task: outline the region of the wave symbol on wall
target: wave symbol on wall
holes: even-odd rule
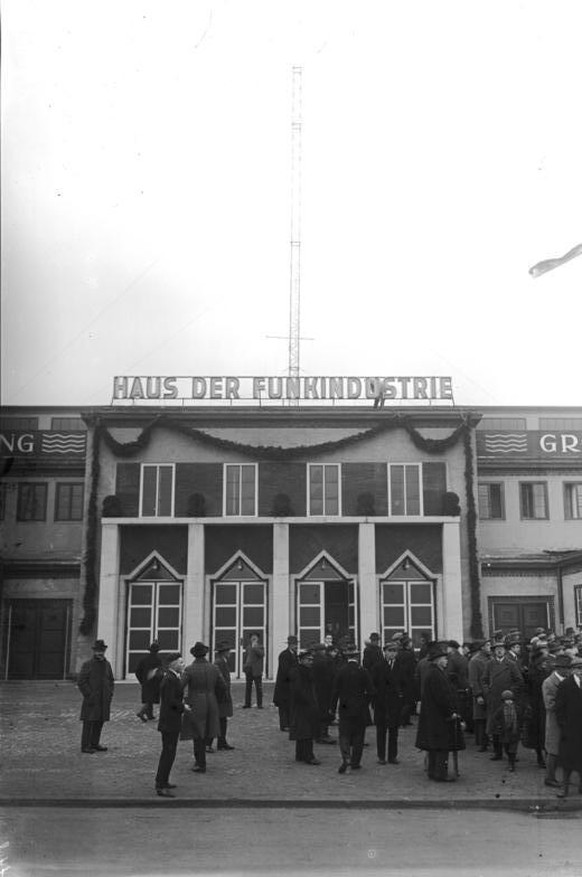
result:
[[[42,435],[41,448],[41,452],[49,454],[53,453],[57,454],[78,453],[84,453],[85,449],[86,435],[52,433]]]
[[[486,434],[485,439],[485,451],[491,453],[514,453],[527,452],[527,434],[512,434],[506,433],[504,434]]]

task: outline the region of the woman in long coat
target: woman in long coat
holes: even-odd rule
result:
[[[428,655],[431,665],[427,672],[423,687],[416,742],[416,747],[428,752],[428,778],[442,782],[452,781],[454,778],[448,776],[448,752],[465,748],[464,739],[459,729],[457,709],[456,692],[445,673],[447,661],[447,643],[435,643],[430,648]]]
[[[298,664],[291,672],[290,692],[291,712],[291,723],[289,735],[289,739],[296,742],[296,761],[303,762],[312,765],[320,764],[319,760],[315,758],[313,750],[313,741],[318,738],[320,731],[320,713],[315,691],[315,687],[312,668],[313,656],[310,651],[303,651],[298,654]]]
[[[226,686],[218,668],[207,661],[206,656],[209,650],[203,643],[197,642],[190,651],[195,660],[185,669],[182,680],[185,691],[185,699],[191,710],[188,717],[190,728],[182,735],[182,739],[189,739],[189,733],[193,735],[195,764],[191,769],[195,772],[206,773],[206,739],[218,737],[220,732],[218,698],[223,696]]]

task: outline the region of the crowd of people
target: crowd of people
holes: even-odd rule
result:
[[[362,652],[347,638],[335,643],[330,635],[322,642],[301,649],[296,636],[289,636],[285,648],[279,655],[272,703],[278,708],[280,730],[295,744],[295,761],[312,766],[320,765],[314,745],[338,745],[338,774],[360,770],[367,728],[374,726],[377,764],[398,764],[399,729],[412,725],[413,716],[418,716],[415,745],[424,752],[427,779],[437,782],[454,782],[458,775],[457,753],[466,747],[469,734],[478,752],[489,753],[492,761],[506,760],[510,771],[516,770],[519,745],[535,751],[538,766],[545,770],[544,784],[557,790],[558,797],[568,796],[572,773],[577,773],[582,793],[582,634],[569,630],[562,636],[539,629],[527,642],[518,630],[469,643],[421,640],[418,651],[406,632],[397,633],[383,645],[378,633],[371,633]],[[234,750],[227,740],[228,720],[233,714],[229,664],[230,644],[218,643],[213,664],[208,659],[209,647],[198,641],[190,650],[193,660],[188,666],[179,652],[162,655],[155,641],[136,669],[143,704],[137,715],[144,722],[154,720],[154,704],[159,704],[158,728],[163,746],[155,779],[155,792],[162,797],[174,797],[170,776],[179,740],[193,740],[194,772],[206,773],[206,754],[215,750]],[[77,683],[83,696],[81,752],[90,754],[108,751],[100,742],[103,723],[109,719],[114,683],[103,640],[95,641],[92,659],[83,665]],[[257,633],[249,637],[242,666],[246,677],[244,708],[250,708],[254,688],[258,709],[263,709],[262,683],[264,650]],[[337,724],[337,737],[329,732]]]

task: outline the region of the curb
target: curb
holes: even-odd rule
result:
[[[477,799],[451,799],[445,800],[433,799],[419,800],[403,799],[379,800],[295,799],[290,800],[234,798],[224,799],[201,799],[183,798],[162,799],[158,797],[146,798],[55,798],[51,799],[17,798],[0,798],[0,807],[24,807],[37,808],[50,807],[73,808],[150,808],[161,807],[203,809],[306,809],[351,810],[401,810],[420,809],[457,810],[461,809],[515,811],[526,812],[534,815],[548,813],[573,813],[582,812],[582,800],[574,801],[561,800],[551,801],[533,798],[499,799],[495,798]]]

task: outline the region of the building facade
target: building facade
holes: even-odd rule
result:
[[[462,640],[517,626],[528,636],[539,626],[562,630],[582,624],[582,409],[463,409],[442,405],[383,407],[349,405],[235,406],[226,403],[175,408],[138,404],[56,412],[5,408],[2,426],[2,525],[1,678],[59,678],[76,673],[95,636],[106,639],[116,678],[132,678],[137,661],[156,637],[163,650],[188,650],[196,640],[232,643],[232,673],[242,675],[242,651],[251,632],[258,632],[266,648],[266,676],[273,678],[277,655],[292,632],[305,644],[321,640],[326,633],[363,642],[372,630],[388,640],[398,630],[407,630],[417,645],[421,635]]]

